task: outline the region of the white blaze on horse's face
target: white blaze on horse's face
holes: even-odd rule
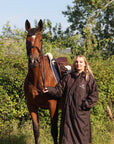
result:
[[[33,42],[32,40],[32,45],[34,45],[34,40],[35,42],[36,35],[34,35],[32,36]]]

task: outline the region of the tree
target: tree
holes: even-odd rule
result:
[[[75,0],[73,1],[73,5],[72,7],[68,5],[67,7],[67,11],[63,11],[62,13],[66,16],[67,16],[67,21],[71,23],[70,28],[72,32],[73,33],[82,34],[82,39],[81,43],[83,54],[88,55],[86,56],[90,57],[96,52],[103,56],[103,57],[107,57],[114,54],[113,37],[114,27],[113,23],[114,19],[113,17],[114,13],[114,0],[103,0],[105,1],[99,0]]]
[[[8,20],[4,26],[3,25],[2,31],[2,35],[0,36],[1,38],[5,38],[9,39],[9,38],[17,40],[22,39],[24,40],[26,35],[26,33],[22,30],[18,29],[15,25],[13,29],[12,28],[9,21]]]

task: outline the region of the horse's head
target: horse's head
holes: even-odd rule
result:
[[[31,28],[31,26],[28,20],[26,20],[25,25],[25,29],[26,29],[28,33],[27,32],[26,45],[28,60],[30,61],[28,61],[30,66],[37,66],[40,60],[40,58],[42,54],[42,37],[41,32],[43,28],[43,24],[41,19],[38,24],[38,28]]]

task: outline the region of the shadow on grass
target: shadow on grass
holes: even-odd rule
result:
[[[10,136],[7,137],[7,136],[0,137],[0,144],[27,144],[27,136],[21,135],[17,136],[14,135]]]

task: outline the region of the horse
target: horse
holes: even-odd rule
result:
[[[50,66],[49,58],[48,57],[43,55],[42,42],[42,34],[41,34],[43,27],[43,23],[41,19],[38,23],[38,28],[31,28],[31,25],[29,21],[27,19],[25,22],[25,28],[27,32],[26,42],[26,46],[28,61],[28,71],[27,75],[25,79],[24,86],[24,90],[25,96],[27,100],[27,106],[32,119],[34,136],[35,140],[35,144],[39,144],[39,132],[38,113],[38,109],[41,108],[45,109],[49,109],[51,120],[51,134],[53,138],[54,142],[54,144],[57,144],[58,130],[58,106],[58,101],[55,99],[50,99],[48,95],[47,97],[47,94],[43,94],[42,91],[45,87],[49,86],[54,87],[57,83],[56,79],[55,79],[54,75]]]

